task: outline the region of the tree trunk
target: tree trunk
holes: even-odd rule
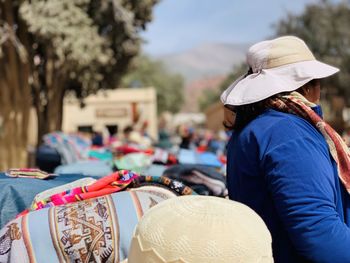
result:
[[[63,85],[59,83],[55,83],[54,87],[50,87],[55,90],[52,96],[48,97],[47,104],[43,107],[36,106],[36,110],[38,118],[38,143],[40,144],[44,135],[48,133],[61,130],[62,126],[62,120],[63,104],[64,94],[65,94]]]
[[[53,48],[47,47],[45,56],[47,59],[45,62],[45,80],[43,84],[45,92],[45,103],[38,98],[36,107],[38,119],[38,143],[40,143],[44,134],[56,131],[61,130],[62,126],[62,121],[63,101],[65,93],[65,81],[64,74],[61,74],[54,66],[54,57]]]
[[[13,167],[25,167],[27,164],[27,142],[28,124],[31,101],[31,94],[28,80],[30,70],[28,60],[24,59],[23,56],[19,56],[21,46],[16,46],[14,39],[18,37],[20,42],[26,42],[26,35],[24,31],[18,32],[19,35],[15,37],[14,26],[17,26],[22,22],[13,20],[15,11],[11,0],[4,0],[0,5],[2,11],[1,15],[1,19],[7,23],[9,27],[9,38],[3,46],[3,56],[0,61],[0,91],[1,104],[0,108],[2,123],[2,128],[0,134],[0,170],[4,170]]]

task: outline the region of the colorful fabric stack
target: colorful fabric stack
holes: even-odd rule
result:
[[[204,195],[212,195],[217,196],[224,197],[228,195],[226,184],[226,179],[223,174],[217,171],[214,167],[210,167],[202,165],[193,165],[189,164],[187,165],[184,164],[180,165],[174,165],[170,167],[164,171],[163,176],[180,181],[184,183],[190,187],[199,194]]]
[[[61,205],[98,197],[110,194],[116,192],[120,191],[126,188],[138,175],[132,172],[124,170],[122,170],[100,179],[91,185],[81,187],[77,187],[51,196],[38,202],[34,202],[30,210],[38,210],[43,208]],[[23,212],[27,213],[28,211]]]
[[[87,177],[85,177],[66,184],[51,188],[37,194],[34,198],[33,204],[30,206],[33,207],[35,202],[36,203],[41,202],[44,200],[46,200],[53,195],[64,192],[65,191],[71,189],[90,185],[96,182],[97,180],[93,178]]]
[[[79,194],[79,198],[72,197],[73,203],[66,204],[62,200],[63,205],[42,209],[28,213],[9,222],[5,227],[0,230],[0,262],[24,263],[35,262],[119,262],[125,259],[128,255],[133,232],[136,225],[145,212],[162,201],[181,195],[196,195],[193,191],[181,183],[164,177],[138,176],[126,171],[110,175],[85,188],[87,194],[92,193],[96,194],[105,189],[115,188],[121,190],[128,186],[126,191],[115,193],[77,202],[78,199],[86,199],[85,193]],[[71,192],[65,192],[68,196]]]
[[[152,157],[152,162],[155,163],[160,163],[167,164],[169,155],[168,151],[158,148],[157,147],[154,151],[154,153]]]
[[[167,151],[160,148],[155,148],[152,157],[152,163],[159,164],[170,165],[177,164],[178,162],[177,157],[173,154]]]
[[[88,154],[89,158],[89,159],[96,160],[100,160],[110,162],[112,162],[113,158],[113,155],[111,151],[110,151],[106,148],[94,148],[90,149]]]
[[[151,156],[148,155],[144,153],[131,153],[115,160],[114,162],[117,169],[121,169],[130,170],[139,173],[141,173],[152,164]]]
[[[73,163],[79,160],[87,159],[89,150],[91,143],[90,141],[82,137],[75,134],[66,134],[62,132],[52,132],[54,133],[47,134],[43,137],[44,143],[57,150],[58,153],[60,154],[62,163],[65,164]]]
[[[55,168],[54,172],[61,175],[64,174],[81,174],[85,176],[98,177],[103,177],[112,173],[113,171],[112,166],[105,161],[97,160],[84,160],[73,163],[64,165],[61,165]]]
[[[224,165],[223,164],[214,153],[208,152],[198,153],[192,150],[184,149],[180,149],[178,156],[179,162],[180,164],[184,164],[189,165],[187,164],[198,165],[204,165],[219,168]]]
[[[148,149],[144,149],[139,146],[136,144],[125,144],[118,146],[113,149],[117,155],[125,155],[133,153],[143,153],[151,155],[153,152],[153,150],[149,148]]]

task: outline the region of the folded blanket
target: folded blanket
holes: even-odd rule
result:
[[[0,262],[24,263],[31,262],[48,262],[52,263],[65,262],[118,262],[127,258],[133,231],[138,221],[148,209],[169,198],[173,198],[181,194],[195,194],[191,189],[178,182],[162,177],[157,178],[141,176],[136,178],[129,185],[128,190],[78,202],[33,211],[8,223],[0,232]]]
[[[190,187],[199,194],[206,195],[227,196],[226,179],[221,173],[217,172],[214,168],[202,165],[181,164],[179,165],[174,165],[170,167],[164,171],[163,176],[181,181]]]
[[[62,164],[67,164],[76,162],[80,160],[87,159],[90,146],[90,141],[76,134],[68,134],[61,132],[53,132],[43,136],[43,140],[45,144],[57,150],[61,157]]]
[[[151,191],[145,191],[122,192],[62,206],[53,207],[33,212],[9,222],[0,232],[0,262],[24,263],[35,262],[48,262],[52,263],[65,262],[119,262],[127,257],[133,231],[140,217],[150,208],[166,199],[175,196],[169,191],[168,195],[151,193]]]
[[[46,172],[39,169],[33,168],[12,168],[5,172],[5,175],[10,177],[17,178],[22,178],[41,179],[46,179],[53,176],[57,176],[54,174],[50,174]]]
[[[152,161],[151,156],[144,153],[131,153],[129,154],[124,156],[120,158],[115,160],[114,163],[117,168],[117,169],[122,170],[120,169],[127,170],[131,170],[138,173],[141,173],[149,167],[152,163]]]

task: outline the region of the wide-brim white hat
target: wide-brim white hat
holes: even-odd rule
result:
[[[337,73],[339,69],[330,65],[317,61],[312,53],[303,40],[294,36],[286,36],[278,38],[260,42],[249,48],[247,55],[247,62],[252,71],[252,74],[240,77],[225,90],[221,96],[221,101],[226,105],[230,105],[237,106],[249,104],[260,101],[282,92],[288,92],[296,90],[313,79],[321,79]]]
[[[271,236],[263,220],[251,209],[243,204],[226,199],[216,197],[200,196],[184,196],[166,200],[147,211],[137,226],[133,236],[128,257],[128,263],[209,263],[254,262],[269,263],[273,262],[272,251],[272,241]]]

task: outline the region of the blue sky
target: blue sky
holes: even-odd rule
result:
[[[143,49],[146,53],[154,55],[160,55],[179,52],[204,43],[251,43],[265,39],[273,34],[272,24],[284,17],[289,12],[296,13],[300,13],[308,3],[314,3],[318,0],[161,0],[154,9],[153,20],[148,26],[146,32],[142,34],[147,43],[143,45]]]

